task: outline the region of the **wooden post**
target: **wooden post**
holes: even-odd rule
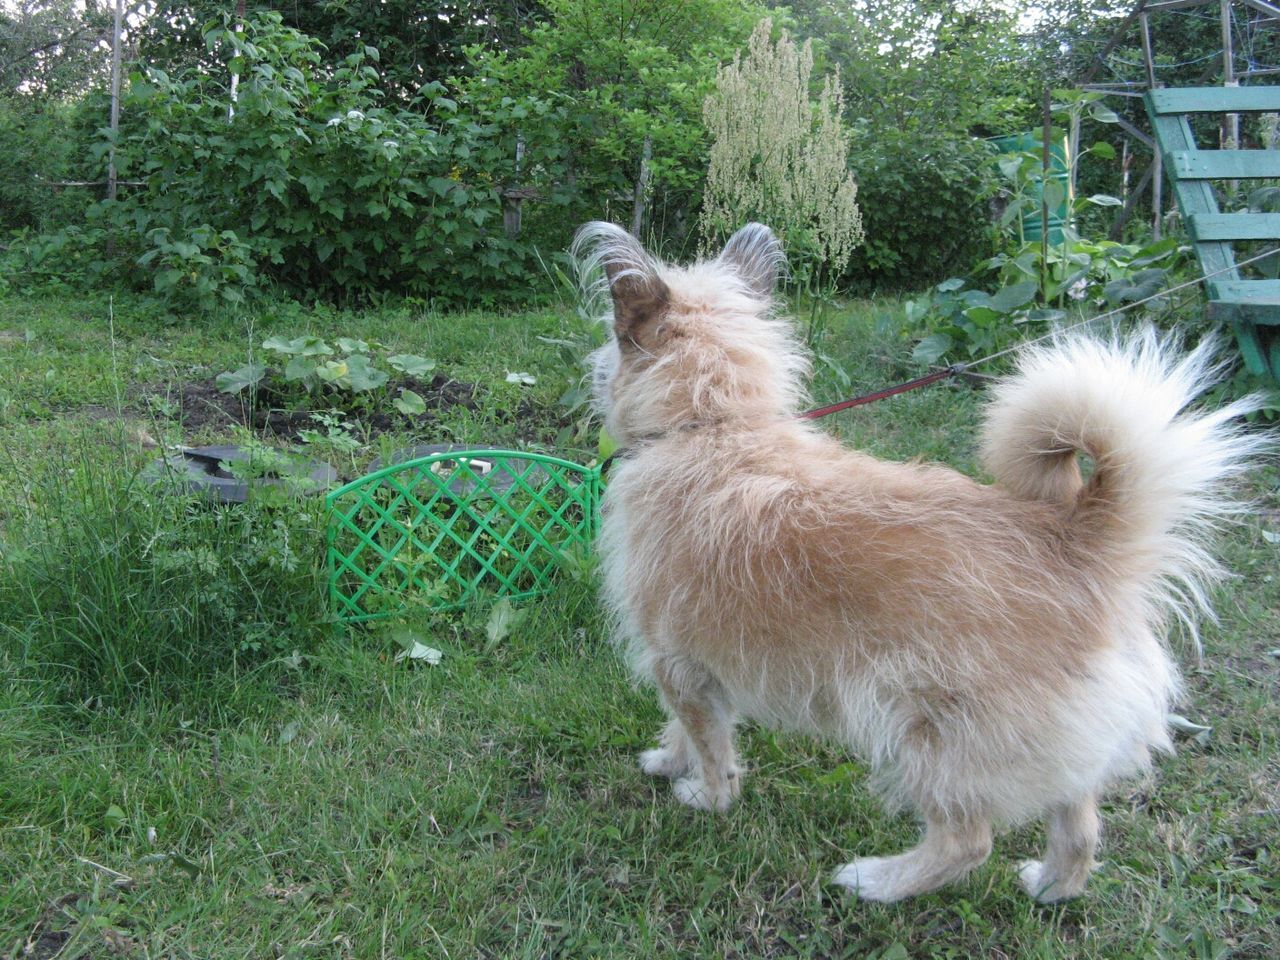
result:
[[[1224,87],[1235,87],[1239,85],[1234,72],[1234,47],[1232,33],[1232,14],[1229,0],[1220,0],[1221,27],[1223,42],[1223,79]],[[1222,148],[1227,149],[1237,149],[1239,145],[1239,114],[1229,113],[1224,116],[1223,139]]]
[[[117,193],[116,145],[119,123],[121,75],[121,56],[123,0],[115,0],[114,21],[112,40],[111,73],[110,86],[111,95],[110,110],[110,129],[111,141],[109,146],[107,196],[109,200],[115,200]]]
[[[647,135],[643,144],[641,162],[633,196],[633,209],[631,229],[632,236],[639,238],[644,216],[651,173],[650,168],[653,148],[652,135]]]
[[[1163,167],[1163,159],[1158,143],[1153,147],[1152,184],[1152,205],[1153,209],[1152,238],[1156,241],[1161,240],[1162,228]],[[1145,10],[1140,17],[1143,49],[1149,89],[1155,90],[1157,86],[1154,71],[1154,64],[1149,19]]]
[[[523,195],[520,189],[503,191],[503,209],[504,231],[507,238],[514,240],[518,238],[521,228]],[[514,179],[517,184],[521,181],[523,160],[525,152],[525,142],[523,136],[517,132],[515,151]]]

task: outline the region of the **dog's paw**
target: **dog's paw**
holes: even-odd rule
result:
[[[1070,899],[1078,895],[1080,891],[1067,889],[1046,869],[1046,865],[1041,861],[1035,860],[1022,861],[1018,866],[1019,882],[1026,893],[1040,903],[1055,903]]]
[[[899,890],[896,875],[899,869],[893,862],[894,858],[876,857],[857,858],[837,870],[833,877],[834,882],[857,894],[860,899],[887,903],[900,899],[903,895]]]
[[[673,785],[674,796],[679,802],[696,809],[723,812],[729,809],[740,790],[739,779],[736,773],[728,778],[724,789],[716,790],[711,787],[700,777],[688,777],[676,780]]]
[[[647,775],[665,777],[671,779],[683,777],[690,771],[691,765],[687,756],[683,751],[679,751],[668,748],[657,748],[642,752],[639,757],[639,764],[642,771]]]

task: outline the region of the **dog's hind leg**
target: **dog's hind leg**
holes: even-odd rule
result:
[[[1051,811],[1047,824],[1047,850],[1043,861],[1028,860],[1018,867],[1021,883],[1026,892],[1040,902],[1049,903],[1071,898],[1082,893],[1093,868],[1100,830],[1096,799],[1092,794],[1077,802],[1060,806]]]
[[[741,777],[733,741],[735,719],[722,684],[704,667],[686,658],[658,658],[654,664],[654,673],[672,719],[663,734],[661,748],[641,755],[641,765],[645,772],[677,777],[672,789],[676,798],[687,805],[700,809],[724,811],[739,794]]]
[[[927,819],[924,838],[918,846],[897,856],[858,858],[838,870],[834,877],[835,882],[855,892],[863,899],[884,902],[891,902],[927,892],[959,879],[984,862],[990,854],[992,842],[991,824],[984,820],[974,820],[964,823]]]

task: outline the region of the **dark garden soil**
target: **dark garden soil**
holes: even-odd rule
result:
[[[244,392],[234,395],[221,392],[212,380],[184,383],[175,397],[172,390],[167,393],[173,408],[172,418],[181,423],[184,436],[226,436],[239,426],[284,442],[297,442],[301,430],[323,429],[313,418],[313,414],[339,410],[349,420],[357,420],[371,439],[388,432],[419,432],[429,428],[441,412],[459,406],[474,410],[477,405],[479,386],[437,375],[428,381],[407,377],[388,385],[387,396],[397,396],[401,388],[415,392],[425,401],[426,410],[420,415],[406,415],[390,407],[390,403],[378,404],[385,409],[366,410],[352,409],[349,398],[316,396],[298,403],[295,398],[285,398],[266,388],[260,388],[254,395]],[[167,392],[145,385],[137,389],[135,401],[145,409],[147,396],[165,396]]]

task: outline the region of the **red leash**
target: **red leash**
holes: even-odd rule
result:
[[[958,375],[965,370],[966,364],[956,364],[942,370],[878,391],[807,411],[797,416],[802,419],[817,419],[846,409],[880,400],[926,386],[947,378]]]

